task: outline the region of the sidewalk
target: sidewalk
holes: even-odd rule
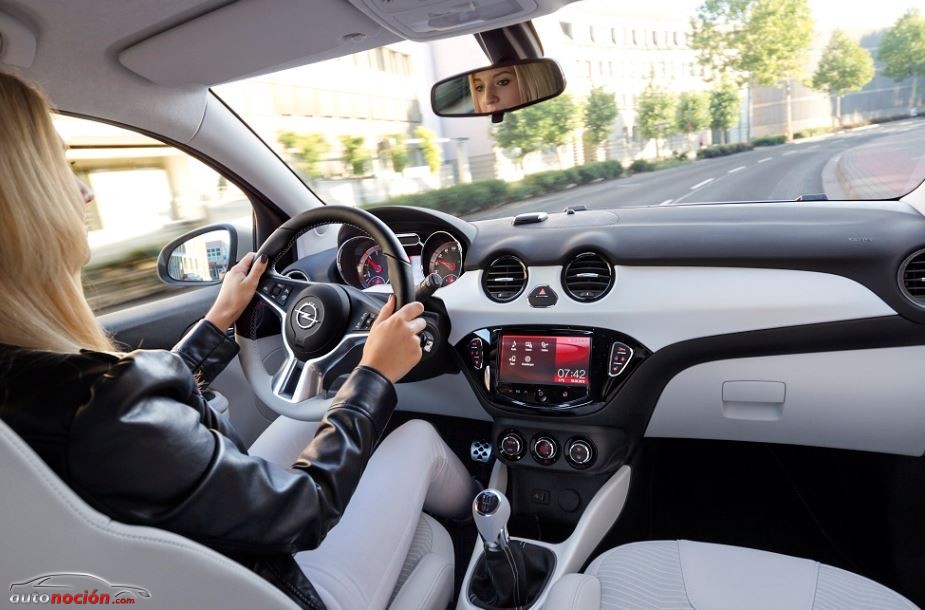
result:
[[[850,149],[830,159],[823,170],[822,177],[824,188],[830,199],[888,199],[903,195],[914,189],[925,177],[925,121],[914,120],[893,125],[891,131],[872,141]]]

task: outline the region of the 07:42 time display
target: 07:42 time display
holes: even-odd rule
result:
[[[579,369],[559,368],[556,372],[554,383],[577,384],[583,384],[587,383],[587,369]]]

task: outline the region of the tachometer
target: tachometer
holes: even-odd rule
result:
[[[462,272],[463,260],[462,248],[458,241],[450,234],[442,231],[438,231],[429,236],[423,247],[422,258],[427,274],[436,273],[443,277],[443,285],[449,285],[456,281]]]
[[[363,288],[367,288],[371,286],[385,284],[389,282],[387,262],[380,246],[376,244],[362,253],[358,265],[358,273],[361,284]]]

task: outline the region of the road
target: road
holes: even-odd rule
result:
[[[802,195],[825,193],[832,199],[857,198],[851,185],[865,185],[867,190],[859,189],[866,197],[895,197],[911,190],[913,181],[925,179],[925,120],[917,119],[861,128],[848,132],[796,141],[790,144],[767,147],[719,158],[701,160],[673,168],[575,188],[552,195],[513,203],[466,217],[471,220],[507,217],[529,211],[557,212],[570,205],[585,205],[592,209],[681,204],[703,202],[793,200]],[[875,192],[870,186],[871,180],[864,172],[882,172],[883,165],[894,168],[889,175],[878,175]]]

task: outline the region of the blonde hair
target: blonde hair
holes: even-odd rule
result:
[[[510,66],[515,74],[521,99],[520,105],[551,96],[557,91],[559,85],[552,70],[544,62],[533,62],[524,64],[519,64]],[[475,77],[486,70],[470,73],[468,79],[473,108],[476,113],[482,112],[476,90]]]
[[[52,123],[49,105],[37,89],[14,76],[0,72],[0,226],[0,344],[58,352],[76,352],[83,348],[107,351],[114,349],[111,341],[99,324],[85,298],[80,277],[81,268],[89,258],[85,219],[85,205],[64,154],[64,146]]]

